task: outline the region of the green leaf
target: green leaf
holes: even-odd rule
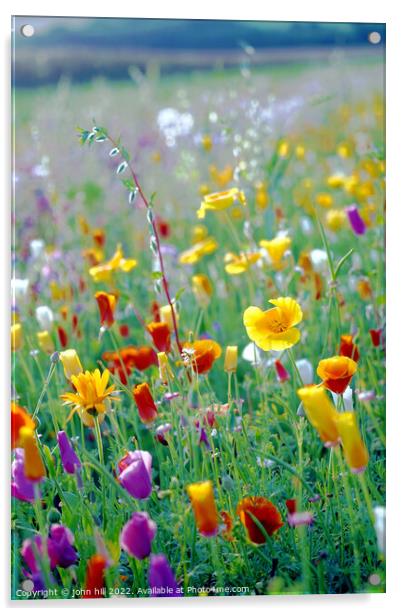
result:
[[[352,254],[354,251],[354,249],[352,248],[341,258],[336,266],[334,274],[334,278],[336,279],[343,265]]]

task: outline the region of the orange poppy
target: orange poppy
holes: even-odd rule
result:
[[[117,300],[116,295],[107,293],[102,291],[95,293],[95,298],[98,304],[100,314],[100,318],[101,326],[105,326],[109,327],[113,325],[114,321],[114,311],[116,306]]]
[[[159,322],[153,321],[147,325],[147,329],[151,336],[154,344],[158,351],[163,352],[169,353],[171,348],[170,329],[167,323],[163,322]]]
[[[144,424],[152,423],[156,418],[158,416],[157,409],[148,384],[146,383],[136,384],[132,389],[132,393],[138,409],[140,419]]]
[[[199,532],[205,536],[212,536],[217,534],[218,530],[218,514],[214,498],[213,485],[211,481],[204,481],[187,486],[187,492],[190,498],[197,526]]]
[[[27,428],[33,431],[35,428],[35,423],[31,416],[27,413],[25,409],[18,405],[14,402],[11,402],[11,440],[13,449],[20,446],[20,432],[21,428]]]
[[[82,597],[86,599],[97,598],[105,598],[105,585],[104,572],[107,566],[107,560],[102,554],[94,554],[89,560],[87,564],[85,587],[85,592]]]
[[[236,512],[246,530],[248,538],[251,542],[259,545],[266,543],[266,538],[261,530],[253,518],[257,519],[270,537],[283,525],[282,517],[279,511],[272,502],[265,498],[256,496],[258,497],[247,497],[241,500],[237,506]]]
[[[129,377],[134,369],[141,371],[148,369],[150,366],[158,364],[157,359],[157,355],[152,347],[144,346],[137,347],[132,345],[120,349],[118,354],[116,351],[107,351],[102,354],[102,358],[108,365],[109,370],[113,374],[117,374],[123,385],[127,385],[126,373]],[[123,369],[122,362],[123,362],[125,370]]]
[[[357,365],[355,361],[348,357],[340,355],[341,356],[334,356],[320,361],[317,368],[317,374],[323,381],[325,387],[335,393],[339,394],[343,394],[357,369]]]
[[[183,346],[183,354],[185,357],[185,363],[191,364],[196,372],[200,374],[207,372],[212,368],[213,364],[222,354],[222,349],[218,343],[210,339],[205,339],[201,340],[197,340],[193,342],[186,342]]]
[[[339,355],[348,357],[357,362],[358,362],[360,355],[357,345],[353,342],[353,335],[349,334],[341,335],[340,347],[339,351]]]

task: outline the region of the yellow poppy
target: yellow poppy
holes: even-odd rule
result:
[[[345,412],[343,413],[339,413],[336,421],[337,427],[341,440],[345,458],[353,473],[358,473],[363,472],[368,464],[369,456],[367,449],[361,437],[355,413],[353,412]]]
[[[137,265],[137,261],[134,259],[128,259],[124,258],[123,252],[120,244],[119,244],[113,257],[108,261],[102,264],[90,268],[89,273],[95,282],[108,281],[110,280],[112,272],[118,271],[129,272]]]
[[[224,258],[225,270],[228,274],[233,275],[238,275],[243,273],[249,269],[251,265],[257,262],[261,257],[260,253],[242,253],[239,255],[232,253],[227,253]]]
[[[262,240],[258,243],[262,248],[266,250],[270,258],[272,264],[276,269],[280,269],[282,266],[282,259],[285,253],[289,248],[291,244],[291,239],[286,236],[278,236],[271,240]]]
[[[303,314],[300,306],[295,300],[289,297],[279,297],[268,301],[276,307],[263,311],[259,307],[251,306],[246,309],[243,316],[243,321],[249,338],[260,348],[265,351],[274,350],[283,350],[291,347],[299,341],[300,337],[300,332],[295,326],[303,319]]]
[[[232,188],[225,191],[213,193],[205,195],[200,207],[197,211],[197,217],[201,219],[205,218],[205,214],[207,210],[216,211],[221,211],[230,207],[235,203],[239,202],[241,205],[245,205],[245,194],[237,188]]]
[[[307,417],[312,426],[317,430],[321,439],[327,446],[337,444],[339,437],[337,426],[337,418],[338,414],[333,404],[330,400],[323,387],[315,385],[311,385],[299,389],[297,393],[302,402]]]
[[[190,265],[197,263],[203,256],[213,253],[217,249],[218,245],[217,241],[212,237],[207,237],[196,243],[190,248],[180,254],[179,261],[181,264]]]

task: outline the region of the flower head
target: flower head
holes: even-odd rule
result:
[[[300,337],[300,332],[295,326],[302,320],[303,314],[299,304],[293,299],[289,297],[282,297],[268,301],[276,307],[263,311],[259,307],[252,306],[248,307],[244,313],[243,320],[249,338],[259,347],[265,351],[273,350],[280,351],[291,347],[299,341]]]
[[[158,417],[157,409],[148,384],[146,382],[135,385],[132,390],[133,396],[137,406],[139,414],[140,419],[144,424],[152,423]]]
[[[212,536],[217,534],[219,526],[219,520],[214,497],[213,486],[212,481],[205,481],[188,485],[187,488],[187,492],[190,498],[196,522],[199,532],[205,536]]]
[[[25,459],[24,450],[20,448],[15,450],[15,458],[12,464],[12,474],[11,493],[13,497],[26,502],[34,502],[35,498],[35,482],[27,478],[24,471],[25,465]]]
[[[11,349],[14,353],[18,351],[22,348],[23,344],[23,333],[22,326],[20,323],[16,323],[11,326]]]
[[[100,320],[101,326],[111,327],[114,322],[114,313],[117,301],[116,295],[103,292],[98,292],[94,294],[98,305],[100,316]]]
[[[151,520],[146,512],[134,512],[130,520],[125,525],[122,530],[120,537],[120,544],[123,549],[132,556],[139,560],[142,560],[150,555],[153,540],[155,536],[157,528],[156,524]]]
[[[46,476],[46,472],[44,464],[42,460],[34,430],[29,427],[22,427],[19,432],[20,441],[24,451],[24,473],[26,478],[31,481],[37,482],[42,480],[42,478]]]
[[[260,260],[261,256],[259,252],[251,253],[241,253],[237,256],[235,253],[229,252],[224,256],[225,270],[229,275],[237,275],[241,274],[245,272],[254,264],[259,260]]]
[[[94,419],[96,416],[100,424],[103,420],[108,409],[108,402],[117,398],[110,396],[115,389],[114,385],[107,386],[110,374],[107,369],[101,374],[98,368],[94,372],[87,371],[71,377],[71,381],[76,390],[75,393],[65,393],[61,397],[67,405],[71,405],[73,412],[78,412],[82,421],[87,427],[95,427]]]
[[[106,282],[110,281],[112,273],[116,271],[129,272],[137,265],[137,261],[134,259],[128,259],[124,258],[123,252],[120,244],[118,244],[114,255],[110,260],[102,264],[90,268],[89,273],[95,282]]]
[[[137,451],[127,453],[120,461],[118,465],[120,473],[118,478],[122,486],[136,499],[145,499],[149,497],[152,491],[152,457],[150,453],[146,451],[136,450]]]
[[[238,346],[227,346],[226,348],[224,364],[224,370],[227,372],[236,372],[238,360]]]
[[[59,353],[59,358],[63,366],[65,376],[67,380],[71,380],[72,376],[76,376],[83,372],[82,364],[76,350],[74,349],[68,349]]]
[[[364,221],[362,218],[356,205],[352,205],[344,209],[345,210],[349,220],[350,225],[352,229],[356,235],[363,235],[366,231],[366,226]]]
[[[205,214],[207,210],[216,211],[221,211],[227,209],[235,203],[238,202],[245,206],[245,198],[244,193],[237,188],[232,188],[225,191],[205,195],[197,214],[197,218],[201,219],[205,218]]]
[[[97,598],[101,598],[105,596],[104,591],[105,585],[104,572],[108,565],[106,557],[101,554],[94,554],[89,560],[87,564],[85,583],[85,592],[83,595],[83,599]]]
[[[33,431],[35,428],[35,423],[31,416],[27,413],[25,409],[14,402],[11,402],[11,444],[13,449],[21,445],[20,432],[23,427],[27,428]]]
[[[352,359],[356,362],[358,362],[360,355],[358,348],[356,344],[353,340],[353,335],[349,334],[342,334],[341,337],[339,352],[339,355],[348,357]]]
[[[165,597],[180,597],[182,594],[175,578],[175,576],[171,568],[165,555],[163,554],[151,554],[150,558],[149,575],[149,585],[151,589],[152,595],[156,597],[160,596]]]
[[[208,276],[204,274],[197,274],[192,276],[192,290],[195,297],[197,301],[200,306],[205,308],[209,304],[213,291],[213,287],[211,282]]]
[[[209,371],[212,367],[214,362],[222,355],[222,349],[218,343],[210,339],[203,339],[201,340],[196,340],[192,342],[186,342],[183,346],[183,352],[184,362],[190,364],[199,375]]]
[[[50,334],[47,330],[43,330],[45,331],[37,332],[37,338],[38,344],[41,350],[46,353],[49,354],[53,353],[55,349],[54,343],[52,338]]]
[[[286,236],[278,236],[271,240],[261,240],[259,244],[262,248],[266,250],[270,259],[272,266],[276,269],[281,269],[283,265],[282,260],[286,252],[289,248],[291,244],[291,239]]]
[[[359,430],[355,412],[344,412],[338,414],[336,422],[337,427],[341,440],[345,458],[353,473],[360,473],[364,471],[367,466],[369,460],[369,456],[367,448],[362,439]]]
[[[153,321],[147,325],[147,329],[151,336],[154,344],[158,351],[163,351],[169,353],[171,348],[170,329],[167,323],[163,322],[159,322]]]
[[[241,500],[237,505],[236,512],[239,517],[241,522],[246,530],[248,538],[251,542],[259,545],[266,542],[266,538],[261,530],[253,518],[257,519],[268,535],[271,536],[283,525],[282,517],[279,511],[272,502],[265,498],[256,496],[257,497],[247,497]]]
[[[317,368],[317,374],[323,381],[324,386],[333,392],[339,394],[343,394],[357,369],[357,365],[355,361],[348,357],[340,355],[341,356],[335,356],[320,361]]]
[[[81,463],[70,442],[67,435],[64,431],[59,431],[57,435],[57,439],[59,447],[62,464],[64,469],[66,473],[71,474],[75,474],[81,467]]]
[[[196,263],[201,260],[201,258],[216,251],[218,244],[214,237],[212,236],[201,239],[195,243],[188,249],[183,252],[179,255],[179,262],[184,265],[192,265]]]
[[[303,404],[304,409],[308,419],[312,426],[317,430],[322,441],[328,446],[337,444],[339,440],[339,436],[336,422],[338,414],[334,406],[327,395],[325,389],[320,386],[312,385],[306,387],[300,388],[297,393]]]

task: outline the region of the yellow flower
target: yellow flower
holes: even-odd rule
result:
[[[161,321],[167,324],[171,332],[172,331],[174,330],[174,325],[172,313],[172,307],[168,304],[161,307],[160,308],[160,315]],[[179,318],[179,316],[175,305],[173,303],[173,310],[175,317],[176,323],[178,322]]]
[[[279,144],[277,153],[280,158],[286,158],[289,156],[290,148],[289,142],[282,140]]]
[[[205,218],[205,214],[207,210],[218,211],[224,210],[232,206],[233,204],[238,202],[245,206],[245,194],[237,188],[232,188],[225,191],[213,193],[205,195],[200,207],[197,211],[197,217],[201,219]]]
[[[53,340],[51,336],[47,330],[39,332],[37,332],[37,338],[39,346],[43,352],[50,354],[53,353],[55,348]]]
[[[344,186],[346,178],[343,174],[339,173],[335,173],[327,178],[327,184],[330,188],[334,188],[334,189],[338,188],[342,188]]]
[[[332,196],[328,193],[318,193],[316,196],[316,203],[323,208],[330,208],[333,204],[333,200]]]
[[[37,441],[33,430],[28,427],[22,427],[20,431],[19,436],[24,452],[24,474],[26,478],[32,481],[39,481],[47,474],[40,454]]]
[[[11,348],[13,352],[15,352],[21,349],[23,344],[23,335],[22,326],[20,323],[16,323],[11,326]]]
[[[224,363],[224,371],[229,372],[235,372],[237,368],[238,358],[238,346],[227,346],[226,349]]]
[[[59,358],[63,366],[65,376],[67,380],[71,380],[72,376],[76,376],[83,372],[82,364],[76,350],[74,349],[68,349],[59,353]]]
[[[203,135],[201,142],[202,142],[202,145],[205,151],[210,151],[213,145],[213,142],[211,136],[206,134],[207,135]]]
[[[346,142],[339,144],[337,148],[337,154],[342,158],[348,158],[351,156],[352,152],[352,148],[351,144],[350,144]]]
[[[289,248],[291,244],[291,238],[284,236],[278,236],[271,240],[261,240],[259,243],[260,246],[266,250],[270,258],[271,262],[275,269],[280,269],[282,266],[282,259],[285,253]]]
[[[265,182],[258,182],[255,186],[256,191],[255,196],[255,201],[257,208],[262,209],[266,209],[269,203],[269,196],[267,190],[267,186]]]
[[[204,239],[200,241],[195,244],[190,248],[183,252],[179,256],[179,261],[181,264],[190,265],[197,263],[203,256],[213,253],[217,249],[218,245],[217,241],[212,236]]]
[[[192,290],[196,299],[198,303],[201,307],[205,307],[209,304],[213,291],[213,287],[211,282],[208,276],[203,274],[197,274],[192,276]]]
[[[192,244],[196,244],[200,242],[208,237],[208,227],[202,224],[197,224],[192,227],[191,240]]]
[[[361,437],[355,414],[354,412],[344,412],[338,414],[336,423],[343,447],[345,458],[353,473],[358,473],[363,472],[368,464],[369,456],[367,449]]]
[[[119,270],[125,272],[129,272],[137,265],[137,261],[134,259],[126,259],[123,254],[121,245],[119,244],[113,257],[108,261],[102,264],[89,268],[89,274],[91,275],[95,282],[106,281],[110,280],[112,272]]]
[[[338,231],[343,227],[346,220],[346,215],[344,210],[331,209],[327,212],[326,217],[326,223],[329,229],[334,232]]]
[[[190,498],[197,527],[200,533],[206,536],[211,536],[216,535],[219,529],[219,519],[214,497],[213,486],[212,481],[203,481],[205,482],[194,483],[187,486],[187,492]]]
[[[337,444],[339,437],[337,426],[337,418],[338,414],[333,404],[330,400],[322,386],[312,385],[298,389],[297,393],[302,402],[307,417],[312,426],[317,430],[321,439],[327,446]]]
[[[295,149],[295,154],[297,159],[298,158],[299,160],[303,160],[305,156],[305,147],[302,145],[297,145]]]
[[[224,258],[225,270],[228,274],[233,275],[238,275],[243,273],[247,271],[250,267],[252,265],[258,261],[261,257],[260,253],[242,253],[239,255],[232,253],[227,253]]]
[[[248,307],[244,313],[243,320],[249,338],[260,348],[265,351],[273,350],[280,351],[291,347],[299,341],[300,337],[300,332],[295,326],[303,319],[303,314],[300,306],[295,300],[289,297],[279,297],[268,301],[276,307],[263,312],[259,307],[252,306]]]
[[[94,418],[97,417],[100,424],[103,421],[108,408],[108,402],[117,399],[110,394],[116,389],[114,385],[107,387],[109,379],[109,371],[105,370],[102,375],[98,369],[92,372],[87,371],[71,377],[71,381],[76,391],[75,393],[66,393],[61,396],[66,405],[70,405],[73,407],[72,412],[78,412],[83,423],[90,428],[95,426]]]
[[[212,179],[220,188],[224,188],[233,178],[233,168],[231,165],[227,165],[225,168],[219,171],[214,164],[209,167],[209,171]]]
[[[159,370],[159,376],[162,382],[166,384],[169,380],[174,378],[174,374],[170,365],[168,357],[166,352],[158,352],[157,354]]]

